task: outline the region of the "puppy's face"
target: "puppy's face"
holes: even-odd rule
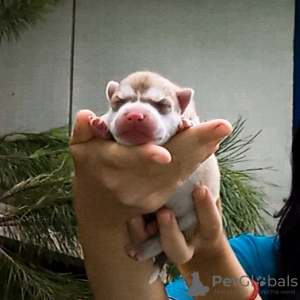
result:
[[[107,97],[110,102],[110,110],[108,114],[108,118],[109,128],[116,141],[125,145],[136,145],[151,142],[161,145],[170,139],[176,132],[181,120],[181,115],[188,103],[192,95],[192,90],[188,89],[184,90],[184,96],[182,96],[182,91],[176,91],[172,90],[173,86],[170,82],[169,90],[166,86],[165,82],[162,83],[157,76],[149,79],[149,73],[139,72],[119,83],[112,81],[108,83],[106,90]]]

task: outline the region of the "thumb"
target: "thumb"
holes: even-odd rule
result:
[[[211,143],[215,145],[219,144],[222,140],[224,138],[232,133],[232,126],[228,121],[221,119],[215,119],[217,120],[206,121],[196,126],[191,127],[190,132],[191,135],[193,135],[199,139],[197,140],[207,143]]]
[[[87,141],[91,140],[94,136],[94,135],[90,127],[89,120],[89,116],[95,116],[95,114],[91,111],[87,109],[83,109],[85,110],[81,110],[77,113],[76,120],[70,140],[70,145],[87,142]]]

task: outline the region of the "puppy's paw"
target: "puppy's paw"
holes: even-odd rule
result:
[[[141,254],[140,250],[141,251],[140,247],[139,247],[136,245],[132,244],[125,247],[125,253],[131,258],[137,261],[141,261]]]
[[[181,132],[193,126],[194,125],[193,121],[190,121],[192,120],[186,118],[182,118],[181,121],[181,122],[178,127],[177,133]]]
[[[99,117],[94,116],[90,116],[89,119],[90,125],[95,135],[96,136],[102,139],[111,139],[112,137],[107,124]]]

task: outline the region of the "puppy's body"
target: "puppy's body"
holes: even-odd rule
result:
[[[160,145],[165,143],[174,135],[179,131],[185,130],[193,124],[199,123],[199,119],[195,110],[193,99],[193,89],[182,89],[161,76],[157,74],[149,72],[138,72],[130,75],[119,83],[112,81],[108,83],[106,90],[107,97],[110,102],[110,108],[107,114],[99,118],[96,117],[91,119],[91,125],[97,131],[98,135],[105,139],[113,137],[118,142],[128,146],[141,144],[149,142],[153,142]],[[183,183],[168,200],[166,205],[172,209],[178,221],[179,227],[185,234],[192,234],[197,224],[197,220],[192,197],[192,193],[194,186],[200,182],[209,188],[215,201],[219,200],[220,180],[220,175],[216,157],[212,154],[208,159],[199,166]],[[134,245],[128,246],[127,253],[135,259],[141,261],[159,255],[162,251],[159,234],[146,241],[140,248]],[[156,266],[153,270],[152,274],[150,278],[150,282],[154,281],[158,275],[161,268]]]

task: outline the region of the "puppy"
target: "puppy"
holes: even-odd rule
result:
[[[106,86],[106,95],[110,105],[108,112],[100,117],[91,117],[90,124],[100,138],[107,139],[114,139],[119,143],[128,146],[143,144],[150,142],[162,145],[178,132],[185,130],[191,126],[200,122],[196,112],[193,100],[194,91],[189,88],[181,88],[158,74],[150,72],[135,72],[119,82],[111,81]],[[186,235],[192,235],[197,225],[197,219],[192,198],[192,193],[194,186],[200,183],[207,186],[210,190],[214,200],[218,202],[219,210],[220,175],[216,157],[212,155],[201,164],[182,184],[167,201],[166,206],[172,209],[176,217],[180,229]],[[159,234],[146,241],[143,245],[130,245],[126,249],[128,255],[138,261],[142,261],[157,256],[162,253],[160,238]],[[149,282],[156,280],[165,261],[165,257],[160,255],[155,264]]]

